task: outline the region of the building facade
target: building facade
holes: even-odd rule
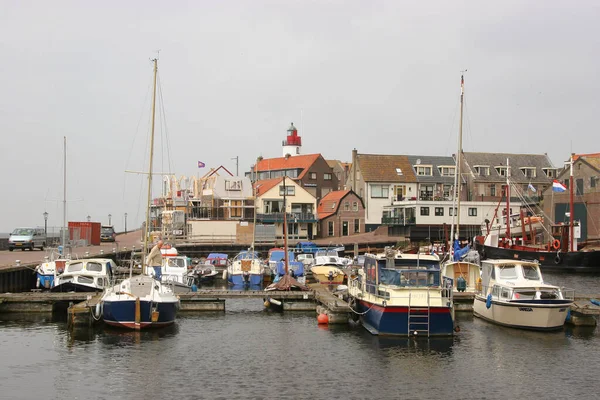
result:
[[[329,192],[319,203],[318,207],[319,229],[319,237],[323,238],[332,237],[350,236],[363,233],[365,228],[365,210],[363,201],[356,193],[351,190]]]

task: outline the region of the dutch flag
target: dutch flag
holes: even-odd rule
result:
[[[563,192],[567,190],[565,186],[556,180],[553,180],[552,188],[554,192]]]

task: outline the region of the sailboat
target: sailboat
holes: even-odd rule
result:
[[[142,274],[133,277],[130,273],[130,277],[106,290],[101,300],[102,314],[104,322],[112,326],[123,327],[137,330],[146,328],[166,326],[174,323],[180,300],[175,296],[173,287],[146,274],[147,265],[146,264],[145,255],[142,259]],[[149,167],[148,174],[148,195],[146,205],[146,221],[144,227],[144,251],[148,251],[149,227],[151,196],[155,116],[157,74],[158,70],[158,59],[153,59],[154,72],[153,83],[152,118],[151,129]]]
[[[283,225],[284,247],[284,257],[281,271],[282,273],[277,280],[269,285],[265,290],[266,292],[281,291],[306,291],[310,290],[309,288],[294,278],[290,273],[290,264],[288,252],[287,227],[287,217],[286,192],[285,181],[286,177],[284,176],[282,181],[283,183]],[[283,310],[283,305],[279,300],[268,297],[265,301],[265,305],[279,311]],[[295,277],[305,276],[302,263],[299,263],[302,270],[300,275],[297,270]]]
[[[475,262],[469,261],[466,257],[470,250],[470,245],[460,248],[460,236],[461,194],[462,178],[461,174],[462,152],[462,137],[463,115],[464,93],[464,75],[461,76],[460,115],[458,145],[457,157],[455,171],[454,182],[455,194],[454,198],[456,205],[456,237],[454,230],[455,226],[453,222],[451,230],[452,250],[448,253],[451,258],[442,265],[441,271],[441,275],[452,279],[454,290],[461,292],[469,292],[473,293],[477,291],[477,286],[480,281],[480,266]],[[474,250],[473,253],[477,254]]]
[[[530,245],[520,245],[509,239],[511,236],[510,231],[510,223],[506,226],[507,232],[504,238],[500,239],[497,233],[490,231],[485,238],[482,247],[482,258],[497,259],[526,260],[535,260],[540,263],[542,269],[564,271],[570,270],[587,271],[600,271],[599,257],[600,251],[578,251],[577,239],[575,234],[574,207],[573,156],[570,156],[570,175],[569,188],[570,192],[569,207],[569,224],[555,224],[551,226],[550,239],[546,244],[538,247]],[[510,211],[510,168],[508,168],[506,183],[506,209]]]
[[[51,249],[50,254],[45,256],[44,262],[37,266],[35,271],[37,276],[36,283],[36,288],[52,289],[55,285],[56,277],[64,272],[66,264],[69,261],[70,257],[65,256],[66,246],[66,240],[65,236],[67,231],[66,228],[66,171],[67,161],[66,156],[67,148],[66,135],[63,138],[63,157],[64,161],[63,168],[63,223],[60,234],[61,236],[58,251]]]

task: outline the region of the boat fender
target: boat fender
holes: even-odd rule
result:
[[[223,274],[222,276],[223,280],[227,280],[227,270],[223,270]]]
[[[555,239],[552,243],[552,247],[554,250],[558,250],[560,247],[560,241],[557,239]]]
[[[97,320],[98,319],[101,317],[102,313],[102,303],[100,302],[98,302],[95,307],[95,311],[94,316]]]
[[[36,281],[36,288],[40,288],[41,284],[40,283],[40,278],[38,277]]]
[[[567,310],[567,316],[566,314],[565,322],[569,323],[570,321],[571,323],[571,311],[569,307]]]
[[[459,325],[457,325],[454,327],[454,331],[458,333],[458,331],[459,333],[461,329]]]
[[[191,289],[192,292],[197,292],[198,290],[198,286],[197,288],[196,284],[192,284]]]
[[[557,253],[557,254],[554,260],[554,263],[558,265],[559,264],[562,262],[562,258],[560,254],[561,253]]]
[[[590,299],[590,302],[595,305],[600,306],[600,301],[596,299]]]
[[[488,310],[491,306],[492,302],[492,294],[488,294],[487,298],[486,299],[486,307]]]

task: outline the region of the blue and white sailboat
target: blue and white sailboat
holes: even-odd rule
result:
[[[256,251],[249,250],[240,252],[233,260],[227,269],[227,278],[229,283],[233,285],[261,286],[263,282],[263,273],[264,269],[263,262]]]
[[[150,276],[146,275],[146,262],[145,255],[142,259],[142,274],[134,277],[132,276],[106,290],[101,301],[102,313],[104,322],[110,325],[138,330],[146,328],[167,326],[174,323],[179,305],[179,299],[175,296],[173,287]],[[152,119],[148,180],[148,195],[146,207],[146,222],[144,226],[144,251],[148,250],[149,227],[151,196],[154,136],[154,119]],[[152,116],[155,116],[155,108],[157,73],[157,59],[154,59],[154,86],[152,108]]]

